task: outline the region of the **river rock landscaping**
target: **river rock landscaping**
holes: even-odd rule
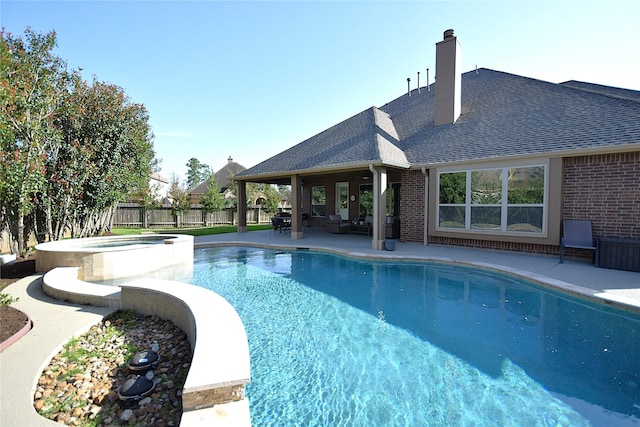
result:
[[[155,316],[143,316],[131,311],[118,311],[106,317],[82,336],[72,338],[52,360],[39,379],[34,397],[34,406],[40,415],[62,424],[76,426],[179,426],[182,413],[181,393],[191,361],[191,349],[186,334],[171,322]],[[159,363],[152,369],[155,388],[152,393],[136,402],[124,402],[118,398],[118,390],[127,380],[139,374],[129,369],[128,362],[136,352],[155,349],[159,354]]]

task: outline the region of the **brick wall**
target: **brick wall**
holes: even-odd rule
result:
[[[603,237],[614,237],[632,239],[640,239],[640,151],[637,152],[563,158],[563,171],[562,218],[551,218],[550,221],[565,219],[592,220],[594,238]],[[424,177],[420,171],[408,171],[402,174],[402,206],[401,241],[412,242],[422,242],[424,233]],[[439,237],[429,236],[429,243],[546,254],[559,254],[559,246],[448,237]],[[572,256],[592,257],[594,252],[567,249],[567,255]]]
[[[425,178],[421,171],[416,171],[412,170],[403,172],[401,178],[401,205],[400,209],[401,217],[401,232],[400,241],[405,242],[423,242],[424,236],[424,213]]]
[[[614,237],[634,239],[640,239],[640,150],[639,152],[611,154],[567,158],[563,159],[563,198],[562,213],[563,219],[590,220],[592,224],[594,237]]]

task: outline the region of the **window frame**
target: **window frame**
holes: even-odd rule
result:
[[[311,188],[310,200],[311,204],[311,216],[320,218],[321,217],[326,217],[326,209],[327,191],[325,185],[319,185],[313,186]],[[322,188],[324,193],[324,198],[323,203],[314,203],[315,191],[316,188]],[[316,206],[321,209],[322,214],[317,214]]]
[[[548,230],[547,223],[549,192],[549,162],[538,162],[533,163],[487,164],[470,166],[466,168],[444,168],[436,170],[436,180],[435,187],[436,193],[435,202],[435,231],[447,233],[484,234],[489,235],[506,236],[547,237]],[[539,168],[543,168],[543,192],[542,203],[523,204],[519,203],[509,203],[509,171],[513,169]],[[488,204],[474,203],[472,195],[472,172],[501,171],[502,176],[501,185],[501,198],[500,203],[492,203]],[[521,207],[541,208],[541,231],[534,231],[510,230],[508,224],[510,209]],[[465,186],[464,203],[441,203],[440,185],[442,174],[465,173]],[[473,228],[472,215],[473,208],[500,208],[500,228]],[[441,207],[445,207],[464,210],[464,227],[444,227],[440,225]]]

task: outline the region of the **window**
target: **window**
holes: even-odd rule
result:
[[[474,170],[438,173],[438,227],[443,229],[482,230],[501,232],[543,233],[545,177],[545,166],[531,166],[529,167],[518,167]]]
[[[326,197],[326,190],[325,186],[313,186],[311,190],[311,208],[312,216],[316,216],[323,217],[327,214],[325,213]]]
[[[373,215],[373,184],[361,184],[359,187],[359,214],[362,219],[368,215]]]

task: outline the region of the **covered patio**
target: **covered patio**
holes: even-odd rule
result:
[[[296,240],[303,239],[308,231],[321,231],[326,234],[337,233],[330,225],[338,215],[343,224],[341,234],[360,234],[365,235],[372,249],[379,250],[384,249],[386,239],[400,239],[400,211],[402,168],[379,164],[359,165],[346,170],[339,169],[304,171],[291,175],[279,176],[237,176],[238,190],[238,232],[242,233],[247,230],[246,215],[246,183],[251,182],[291,186],[291,239]]]

